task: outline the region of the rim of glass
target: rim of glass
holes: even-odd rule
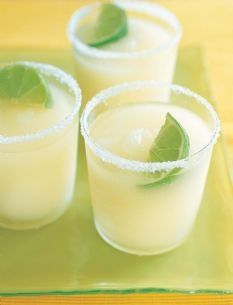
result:
[[[157,4],[146,2],[135,0],[137,1],[124,1],[114,0],[111,2],[115,3],[125,9],[131,9],[139,12],[143,12],[151,16],[157,17],[167,23],[173,29],[175,33],[167,42],[162,44],[158,47],[145,49],[145,50],[129,52],[115,52],[111,51],[101,50],[97,48],[91,47],[82,42],[75,34],[76,29],[80,21],[81,20],[92,12],[93,10],[101,5],[101,3],[96,3],[84,6],[73,14],[70,20],[68,25],[67,32],[68,37],[74,48],[78,50],[83,54],[91,56],[91,57],[107,59],[116,59],[125,58],[130,59],[148,56],[148,55],[153,54],[159,53],[169,48],[178,43],[181,38],[182,34],[182,28],[180,23],[178,19],[172,12],[161,6]]]
[[[174,84],[163,83],[155,80],[144,81],[128,82],[105,89],[91,99],[87,104],[83,112],[81,119],[81,131],[86,143],[89,147],[103,162],[108,163],[122,169],[138,172],[147,172],[151,173],[164,170],[167,171],[177,168],[185,168],[188,163],[192,158],[206,150],[210,146],[215,144],[220,132],[220,122],[217,113],[209,102],[203,97],[187,88]],[[182,94],[193,98],[200,104],[206,108],[209,112],[214,125],[214,129],[207,144],[203,146],[200,150],[190,155],[186,158],[175,161],[159,162],[145,162],[127,159],[110,152],[99,145],[93,140],[91,136],[88,122],[88,118],[91,113],[98,105],[106,102],[110,98],[115,96],[124,91],[133,91],[148,88],[167,88],[178,94]]]
[[[25,61],[19,61],[11,63],[3,63],[0,67],[16,63],[24,64],[25,65],[39,70],[43,74],[49,77],[52,77],[62,84],[65,84],[70,92],[74,95],[75,102],[71,112],[63,119],[57,123],[47,128],[41,130],[37,132],[27,134],[12,136],[5,136],[0,134],[0,144],[14,144],[27,142],[39,140],[43,138],[47,137],[58,132],[63,129],[68,125],[72,123],[81,106],[81,98],[82,100],[81,90],[78,84],[74,78],[60,69],[54,66],[47,64],[35,62]]]

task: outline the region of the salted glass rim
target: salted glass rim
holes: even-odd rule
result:
[[[4,66],[17,63],[26,65],[26,66],[38,69],[42,74],[51,77],[55,78],[59,83],[66,85],[68,90],[74,95],[74,100],[75,102],[71,112],[63,119],[49,127],[36,132],[26,134],[11,136],[7,136],[0,134],[0,144],[14,144],[41,140],[42,139],[58,132],[63,129],[67,126],[72,123],[81,106],[81,101],[82,97],[81,90],[78,84],[75,79],[65,72],[57,67],[53,66],[53,65],[35,62],[27,61],[19,61],[15,62],[8,63],[2,63],[0,66]]]
[[[167,9],[157,4],[152,3],[148,2],[134,1],[124,1],[114,0],[113,3],[115,3],[123,8],[146,13],[151,16],[156,17],[166,22],[173,29],[175,34],[172,34],[170,39],[166,42],[157,47],[144,49],[145,50],[137,51],[119,52],[113,51],[101,50],[97,48],[91,47],[87,45],[79,39],[75,33],[78,25],[80,21],[92,12],[92,10],[96,8],[102,4],[100,3],[95,3],[84,6],[78,10],[72,15],[70,20],[68,24],[67,33],[69,39],[72,44],[76,50],[80,51],[82,54],[97,58],[108,59],[125,59],[123,58],[131,59],[143,57],[153,54],[159,53],[164,51],[168,49],[179,42],[181,38],[182,34],[182,27],[176,15]]]
[[[126,170],[140,172],[149,172],[151,173],[164,170],[168,171],[177,168],[185,168],[190,160],[194,157],[200,154],[216,142],[220,132],[220,122],[217,113],[209,102],[203,97],[187,88],[174,84],[164,83],[153,80],[145,81],[128,82],[105,89],[92,98],[87,104],[81,117],[81,131],[86,143],[91,149],[102,161]],[[110,152],[99,145],[91,138],[88,121],[88,117],[97,106],[105,102],[112,97],[113,97],[124,91],[132,91],[142,89],[157,88],[163,88],[172,90],[175,94],[182,94],[195,99],[197,103],[198,103],[205,107],[209,112],[214,124],[214,129],[208,142],[200,149],[186,158],[175,161],[157,162],[146,162],[127,159]]]

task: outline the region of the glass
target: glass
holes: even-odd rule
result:
[[[190,231],[198,211],[208,170],[213,147],[219,133],[219,120],[213,108],[205,99],[185,88],[175,85],[169,85],[152,81],[141,81],[115,86],[101,92],[90,101],[84,110],[81,120],[81,130],[85,140],[90,187],[96,228],[104,240],[117,249],[133,254],[144,255],[151,255],[166,252],[176,247],[182,243]],[[188,158],[176,161],[151,163],[126,159],[123,155],[114,153],[123,149],[115,145],[123,146],[128,150],[136,150],[138,136],[142,137],[140,141],[145,141],[149,128],[146,121],[151,120],[153,125],[159,118],[154,115],[161,111],[175,113],[181,121],[185,118],[191,126],[183,125],[191,133],[195,126],[196,132],[190,139],[192,148],[192,137],[205,137],[198,151],[192,152]],[[143,187],[154,182],[156,176],[172,171],[176,173],[174,179],[170,182],[151,187]],[[106,133],[106,126],[109,130],[116,114],[119,125],[114,135],[111,131],[112,141],[99,133]],[[118,142],[117,134],[129,126],[127,137],[121,135]],[[109,150],[101,146],[98,141],[111,141]],[[164,88],[169,92],[169,100],[162,100]],[[94,124],[104,114],[104,119],[98,125]],[[205,129],[210,131],[212,135],[205,136]],[[138,119],[132,123],[136,115]],[[193,121],[193,114],[197,115]],[[149,113],[153,114],[149,119]],[[106,120],[107,115],[111,118]]]
[[[158,5],[141,1],[119,1],[115,3],[125,9],[129,18],[129,29],[131,25],[130,21],[133,17],[145,23],[150,22],[156,29],[150,30],[149,35],[141,35],[145,40],[141,45],[148,44],[145,49],[129,51],[123,51],[115,50],[116,44],[112,43],[104,48],[96,48],[90,47],[82,42],[82,40],[77,37],[76,33],[79,28],[92,20],[101,4],[94,4],[86,6],[76,12],[71,19],[68,28],[68,37],[73,47],[76,65],[76,74],[84,95],[84,100],[86,101],[103,89],[125,81],[153,79],[171,83],[173,75],[176,59],[177,49],[182,33],[181,26],[175,15],[166,9]],[[151,38],[152,34],[157,35],[153,41],[161,41],[155,46],[147,43]],[[132,46],[136,42],[132,39]],[[146,32],[142,27],[141,31]],[[128,40],[127,35],[124,41]]]
[[[73,78],[61,70],[49,65],[27,62],[26,64],[39,70],[47,81],[54,101],[54,106],[48,109],[40,110],[37,108],[29,108],[25,107],[19,109],[14,120],[8,128],[13,128],[13,133],[9,134],[0,135],[0,226],[13,229],[28,229],[37,228],[49,223],[61,216],[68,207],[72,199],[76,173],[77,146],[78,128],[78,114],[81,102],[81,95],[79,87]],[[20,130],[20,126],[27,126],[24,131]],[[8,115],[15,115],[12,111]],[[37,121],[32,119],[38,117]],[[32,123],[27,123],[27,120]]]

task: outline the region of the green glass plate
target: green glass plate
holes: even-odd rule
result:
[[[227,167],[222,139],[220,139],[215,149],[201,208],[194,228],[187,241],[177,249],[169,253],[151,257],[138,257],[122,253],[108,246],[98,235],[94,227],[88,188],[84,149],[82,140],[80,141],[77,185],[72,206],[62,218],[54,223],[36,231],[27,231],[23,232],[0,229],[0,295],[35,294],[126,293],[170,292],[193,293],[233,293],[233,198],[232,187]],[[180,51],[175,78],[175,82],[185,85],[211,100],[200,48],[187,48]],[[39,61],[54,64],[72,73],[73,69],[70,51],[54,50],[13,50],[1,50],[1,61],[10,61],[22,59]]]

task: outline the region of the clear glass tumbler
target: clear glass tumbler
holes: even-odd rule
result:
[[[145,35],[143,28],[138,29],[142,38],[143,37],[146,47],[130,51],[121,50],[117,49],[113,43],[103,48],[96,48],[88,46],[77,36],[78,29],[95,18],[95,14],[101,4],[97,3],[86,6],[75,12],[70,21],[68,28],[68,36],[73,48],[75,58],[77,77],[83,92],[84,97],[84,101],[86,101],[103,89],[126,81],[145,80],[153,79],[170,83],[172,80],[175,64],[178,44],[182,35],[182,31],[180,23],[174,14],[166,9],[156,4],[143,1],[115,1],[113,2],[125,9],[128,16],[128,26],[130,30],[132,19],[140,20],[145,23],[151,22],[155,27],[155,30],[151,29],[150,34]],[[133,38],[130,43],[132,46],[136,43]],[[123,38],[127,43],[127,36]],[[153,33],[156,29],[157,34]]]
[[[76,174],[78,131],[78,115],[81,102],[81,92],[75,80],[64,72],[59,69],[49,65],[27,62],[27,66],[37,68],[46,80],[50,89],[54,104],[51,108],[40,110],[40,122],[36,128],[33,118],[37,113],[37,109],[30,107],[23,110],[14,117],[14,121],[10,116],[6,126],[11,127],[14,132],[6,131],[6,134],[0,134],[0,226],[13,229],[33,229],[49,223],[61,216],[67,208],[72,198]],[[15,125],[20,126],[27,127],[27,132],[22,133]],[[14,108],[11,113],[14,115]]]
[[[213,108],[204,98],[193,92],[180,86],[161,83],[154,81],[140,81],[115,86],[101,92],[92,99],[86,106],[81,119],[81,130],[85,140],[90,187],[95,223],[98,232],[107,243],[120,250],[137,255],[153,255],[168,251],[178,246],[184,241],[191,229],[196,217],[200,204],[206,180],[213,147],[217,139],[220,129],[219,120]],[[161,118],[153,110],[155,106],[159,113],[163,111],[174,113],[184,122],[184,126],[190,134],[190,143],[192,150],[187,158],[175,161],[161,162],[149,162],[127,158],[115,152],[116,150],[133,149],[134,145],[143,145],[144,138],[149,133],[145,126],[152,123],[156,125]],[[114,130],[114,134],[106,140],[104,136],[101,143],[92,134],[97,132],[95,122],[102,117],[107,117],[108,113],[116,114],[119,123]],[[174,179],[151,187],[141,187],[153,183],[153,179],[162,173],[172,172],[174,173]],[[135,119],[137,114],[138,126],[131,135],[123,133]],[[102,131],[107,134],[112,122],[105,121],[101,126],[105,126]],[[161,93],[165,89],[169,91],[169,98],[161,101]],[[196,150],[192,142],[200,139],[202,144]],[[130,116],[122,115],[122,109],[126,109],[130,107]],[[118,141],[118,132],[124,135],[124,141]],[[147,116],[144,115],[146,107],[152,107]],[[137,113],[134,111],[135,107],[141,107]],[[204,135],[208,132],[208,138]],[[110,145],[108,149],[106,149],[106,145]]]

